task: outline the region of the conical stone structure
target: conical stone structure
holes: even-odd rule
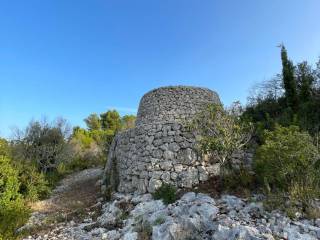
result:
[[[155,89],[145,94],[140,101],[136,123],[136,127],[119,133],[115,137],[110,147],[107,162],[105,168],[103,183],[103,191],[110,190],[115,190],[121,192],[139,192],[137,193],[153,192],[165,182],[176,186],[180,188],[190,188],[202,181],[206,181],[210,175],[216,175],[218,166],[207,161],[198,156],[195,146],[195,136],[186,129],[185,124],[191,120],[209,103],[220,103],[219,96],[214,92],[206,88],[183,86],[170,86]]]

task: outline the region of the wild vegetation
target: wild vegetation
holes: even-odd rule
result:
[[[261,192],[266,196],[266,206],[283,209],[292,217],[297,210],[309,218],[320,217],[313,209],[316,198],[320,198],[320,85],[320,60],[314,67],[305,61],[295,65],[288,57],[285,47],[281,45],[282,72],[275,77],[256,86],[253,93],[249,98],[248,105],[244,108],[237,103],[227,110],[220,105],[209,105],[190,125],[190,129],[196,132],[200,152],[218,161],[222,168],[221,181],[225,189]],[[121,117],[115,109],[99,114],[90,114],[85,120],[86,128],[74,127],[72,131],[66,120],[58,119],[53,122],[44,121],[33,121],[23,130],[16,130],[13,140],[0,139],[0,239],[16,239],[16,231],[26,220],[29,214],[28,203],[46,197],[62,176],[69,173],[105,163],[108,150],[114,136],[119,131],[123,131],[134,126],[135,116],[129,115]],[[255,151],[252,169],[248,169],[241,165],[235,168],[231,162],[233,154],[249,148]],[[165,184],[154,193],[154,198],[161,199],[168,204],[176,201],[176,190],[173,186]]]
[[[232,166],[231,159],[233,154],[238,151],[243,149],[250,140],[251,138],[253,129],[250,122],[243,121],[240,117],[242,110],[240,105],[237,103],[227,110],[223,109],[223,105],[212,104],[208,105],[194,120],[191,124],[191,129],[197,133],[199,137],[198,138],[199,149],[202,154],[206,154],[213,158],[217,159],[221,165],[231,168]]]
[[[162,186],[157,189],[153,194],[154,199],[162,199],[165,204],[169,204],[175,202],[177,199],[177,195],[176,197],[177,191],[177,190],[174,186],[164,183],[166,184],[162,184]]]
[[[274,131],[265,131],[264,142],[257,150],[255,157],[255,169],[257,176],[267,195],[273,197],[276,193],[279,198],[283,197],[282,202],[289,200],[290,205],[293,207],[301,205],[301,209],[304,213],[310,208],[313,200],[320,196],[319,188],[320,178],[319,157],[319,152],[317,148],[313,143],[311,136],[306,132],[301,132],[297,126],[284,127],[276,126]]]
[[[222,172],[220,179],[224,189],[245,193],[262,190],[267,197],[266,205],[272,208],[281,208],[289,212],[301,212],[306,216],[320,217],[311,213],[315,199],[320,197],[320,163],[319,142],[320,120],[320,60],[314,69],[305,61],[296,65],[288,58],[286,48],[281,45],[282,73],[272,79],[261,84],[255,88],[255,94],[249,97],[248,107],[244,108],[237,103],[227,110],[220,105],[209,105],[191,124],[192,129],[199,135],[198,142],[200,152],[218,159]],[[232,164],[232,157],[234,153],[245,150],[249,147],[255,151],[252,169],[245,168],[242,163],[240,166]]]
[[[277,76],[272,80],[264,82],[257,90],[256,94],[250,98],[250,102],[243,115],[242,118],[252,121],[255,125],[255,139],[260,145],[257,150],[254,161],[256,176],[268,198],[267,201],[271,207],[285,207],[287,211],[301,211],[306,215],[316,217],[309,212],[313,207],[314,200],[320,196],[319,189],[320,185],[319,162],[320,157],[319,148],[320,116],[320,59],[314,68],[306,61],[294,65],[288,57],[285,47],[281,45],[282,73]]]
[[[270,130],[274,130],[277,123],[283,126],[298,125],[301,130],[307,131],[315,139],[315,143],[319,148],[320,116],[320,58],[314,67],[306,61],[294,65],[292,61],[288,57],[287,52],[284,46],[281,47],[282,73],[269,80],[255,86],[251,94],[248,99],[248,105],[245,110],[243,117],[253,121],[256,127],[256,137],[261,141],[264,129]]]
[[[28,217],[29,211],[28,204],[39,199],[46,198],[51,190],[62,177],[66,174],[94,166],[99,166],[105,163],[108,147],[117,131],[121,131],[134,126],[135,116],[131,115],[120,117],[119,113],[115,110],[111,110],[99,115],[93,113],[84,120],[87,126],[87,129],[76,127],[72,130],[66,120],[59,118],[50,123],[46,120],[38,121],[31,121],[25,130],[15,130],[13,139],[10,141],[0,138],[0,239],[15,239],[17,236],[15,230],[25,223]]]

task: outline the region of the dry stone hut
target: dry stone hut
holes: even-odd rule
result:
[[[120,192],[136,192],[140,193],[153,192],[163,183],[169,183],[179,187],[185,187],[189,188],[197,184],[201,181],[207,180],[210,175],[216,174],[218,168],[216,164],[212,164],[198,156],[195,146],[195,136],[186,129],[185,124],[193,118],[208,103],[220,103],[217,93],[205,88],[181,86],[168,87],[163,87],[150,91],[143,96],[140,102],[135,128],[130,129],[119,133],[115,136],[110,148],[103,181],[103,190],[109,189],[116,190]]]

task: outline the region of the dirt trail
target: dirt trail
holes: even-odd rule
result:
[[[102,168],[91,168],[69,175],[60,181],[58,185],[54,190],[50,198],[45,200],[39,201],[33,204],[31,207],[33,211],[48,215],[52,213],[53,214],[60,213],[66,215],[72,214],[77,211],[84,210],[93,206],[97,201],[100,196],[100,186],[97,182],[101,177],[102,172],[103,172]]]

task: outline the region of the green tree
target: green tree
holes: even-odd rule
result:
[[[115,110],[110,110],[105,113],[100,114],[101,122],[101,126],[103,130],[110,130],[115,132],[121,129],[121,119],[119,113]]]
[[[287,52],[287,51],[283,44],[281,47],[281,51],[282,69],[283,84],[285,91],[285,95],[287,102],[288,107],[295,111],[298,107],[298,102],[297,89],[295,77],[294,72],[295,74],[295,69],[293,63],[288,59]]]
[[[237,109],[240,105],[234,105],[234,107],[228,111],[224,110],[222,106],[218,104],[210,104],[192,121],[191,127],[199,137],[198,138],[199,150],[203,153],[216,157],[219,161],[221,165],[225,165],[230,166],[231,155],[244,148],[251,138],[252,134],[252,125],[246,121],[242,121],[239,116],[240,111]]]
[[[10,149],[9,144],[7,140],[3,138],[0,138],[0,155],[7,156],[9,156],[10,152]]]
[[[29,212],[25,205],[24,201],[21,196],[19,192],[20,184],[18,180],[18,171],[13,168],[9,158],[0,155],[0,239],[15,239],[15,235],[14,233],[17,228],[22,226],[26,221],[28,217]]]
[[[85,119],[84,120],[89,130],[100,130],[101,128],[101,121],[99,116],[95,113],[91,114]]]
[[[316,69],[314,70],[316,78],[316,84],[315,82],[316,88],[318,88],[319,91],[320,89],[320,56],[319,59],[317,63],[316,64]]]
[[[135,126],[136,116],[134,115],[124,115],[121,120],[122,126],[122,130],[127,130],[125,129],[133,128]]]
[[[64,119],[58,119],[50,124],[46,121],[31,121],[27,127],[25,131],[20,131],[18,137],[14,140],[13,151],[13,157],[15,160],[28,161],[26,162],[36,163],[36,164],[40,171],[45,172],[55,170],[60,161],[63,161],[64,159],[69,157],[66,151],[67,149],[67,141],[66,141],[69,136],[69,126]]]
[[[315,77],[311,67],[306,61],[303,62],[298,64],[296,69],[297,85],[299,93],[299,98],[300,102],[305,103],[310,101],[312,96],[312,87],[315,81]]]

